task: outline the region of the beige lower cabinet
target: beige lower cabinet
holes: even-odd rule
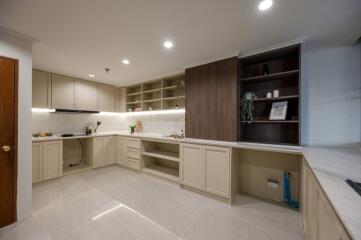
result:
[[[115,144],[115,138],[112,136],[108,137],[98,137],[93,139],[93,149],[94,153],[93,154],[94,157],[93,162],[93,167],[95,168],[104,166],[114,164],[116,159]]]
[[[38,182],[55,178],[62,176],[63,168],[63,141],[48,141],[46,142],[39,142],[33,143],[32,148],[32,162],[33,184]]]
[[[351,239],[345,229],[342,223],[339,219],[336,213],[331,204],[325,195],[307,164],[303,160],[302,172],[303,184],[302,188],[303,196],[302,214],[305,233],[308,240],[347,240]]]
[[[37,142],[32,144],[32,182],[35,183],[42,181],[43,161],[43,145],[41,142]]]
[[[122,166],[123,166],[134,169],[135,170],[140,170],[140,166],[141,152],[140,150],[141,142],[139,138],[116,137],[116,163]]]
[[[229,198],[230,194],[230,148],[209,146],[193,144],[181,144],[181,184],[187,186],[211,193],[225,198]]]
[[[116,137],[116,163],[123,166],[128,166],[127,155],[127,139],[122,137]]]

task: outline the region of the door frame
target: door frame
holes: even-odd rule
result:
[[[17,220],[17,186],[18,166],[18,84],[19,64],[19,60],[13,58],[2,56],[0,54],[0,58],[10,60],[14,62],[15,69],[14,78],[14,130],[14,160],[14,180],[13,178],[14,184],[14,214],[14,222],[18,221]]]

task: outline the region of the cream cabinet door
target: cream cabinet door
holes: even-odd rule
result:
[[[108,112],[115,112],[116,89],[115,87],[107,85],[102,84],[98,84],[98,109],[99,111]]]
[[[183,185],[188,186],[199,189],[203,189],[204,185],[204,170],[203,151],[202,146],[198,145],[190,144],[181,144],[181,182]]]
[[[126,166],[128,165],[127,156],[127,139],[125,138],[120,137],[116,137],[116,163],[121,165]]]
[[[76,107],[78,110],[97,111],[98,105],[98,95],[97,84],[95,83],[85,81],[81,80],[77,80],[76,83]]]
[[[115,138],[113,136],[111,137],[106,137],[105,140],[106,153],[107,165],[115,164],[116,158],[115,142]]]
[[[116,112],[126,112],[126,88],[122,87],[124,88],[121,88],[117,89],[116,108]]]
[[[93,146],[94,154],[94,161],[93,166],[94,168],[101,167],[107,165],[107,161],[105,143],[105,139],[104,137],[100,137],[98,138],[94,138]]]
[[[63,145],[62,141],[51,141],[47,142],[43,142],[43,180],[46,180],[59,177],[62,176],[63,168]]]
[[[52,77],[52,108],[63,109],[76,109],[75,102],[75,84],[76,80],[72,78],[55,74],[53,74]]]
[[[32,107],[37,108],[51,108],[51,73],[43,72],[44,71],[33,70],[32,73]]]
[[[41,142],[37,142],[32,144],[32,182],[35,183],[42,181],[43,163],[43,145]]]
[[[204,149],[205,173],[205,189],[206,191],[217,195],[223,197],[228,198],[230,191],[230,149],[221,147],[205,146]]]
[[[318,235],[317,231],[318,227],[318,213],[317,215],[318,201],[319,195],[317,182],[314,178],[314,177],[311,172],[307,171],[306,172],[306,192],[307,190],[306,199],[306,212],[307,220],[306,222],[307,236],[309,240],[318,240],[317,235]]]
[[[347,234],[342,224],[339,220],[333,208],[326,197],[325,197],[323,193],[321,193],[319,197],[318,212],[318,240],[348,240],[350,239]]]

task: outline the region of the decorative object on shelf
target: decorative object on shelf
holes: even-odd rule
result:
[[[136,107],[134,111],[138,112],[143,110],[141,109],[143,108],[139,107],[137,109]]]
[[[93,131],[92,128],[92,126],[87,126],[85,129],[85,134],[87,135],[91,135]]]
[[[248,122],[250,123],[253,119],[253,115],[254,107],[253,102],[257,97],[254,92],[246,92],[241,99],[241,103],[240,101],[241,107],[241,112],[240,117],[241,115],[241,121]]]
[[[263,64],[262,67],[262,74],[265,75],[266,75],[270,74],[270,72],[268,64]]]
[[[266,97],[267,98],[269,99],[272,98],[272,93],[271,92],[267,92]]]
[[[176,85],[177,89],[176,87],[177,96],[180,97],[178,96],[183,96],[184,94],[185,86],[185,82],[184,78],[179,78],[178,80],[177,78]]]
[[[130,130],[130,134],[133,134],[135,131],[136,125],[134,124],[132,124],[129,126]]]
[[[129,107],[128,112],[132,112],[132,108],[130,108]]]
[[[152,107],[150,105],[148,108],[149,111],[152,111]]]
[[[287,101],[284,101],[280,102],[274,102],[272,103],[272,107],[269,120],[286,120],[287,107],[288,103]]]
[[[178,109],[179,107],[177,103],[175,106],[175,109]]]
[[[279,89],[278,91],[277,89],[273,91],[273,96],[274,98],[278,98],[279,96]]]
[[[135,131],[139,133],[140,132],[142,131],[142,122],[139,120],[137,120],[136,123]]]

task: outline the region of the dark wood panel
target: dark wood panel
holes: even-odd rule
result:
[[[238,99],[237,68],[237,57],[231,58],[211,63],[191,68],[186,70],[186,122],[186,136],[192,138],[196,138],[213,140],[234,141],[238,140]]]
[[[0,227],[13,223],[16,219],[16,190],[17,168],[17,153],[16,149],[17,137],[17,69],[18,64],[16,60],[0,57],[0,137]],[[7,145],[12,148],[8,151],[4,151],[2,147]]]

